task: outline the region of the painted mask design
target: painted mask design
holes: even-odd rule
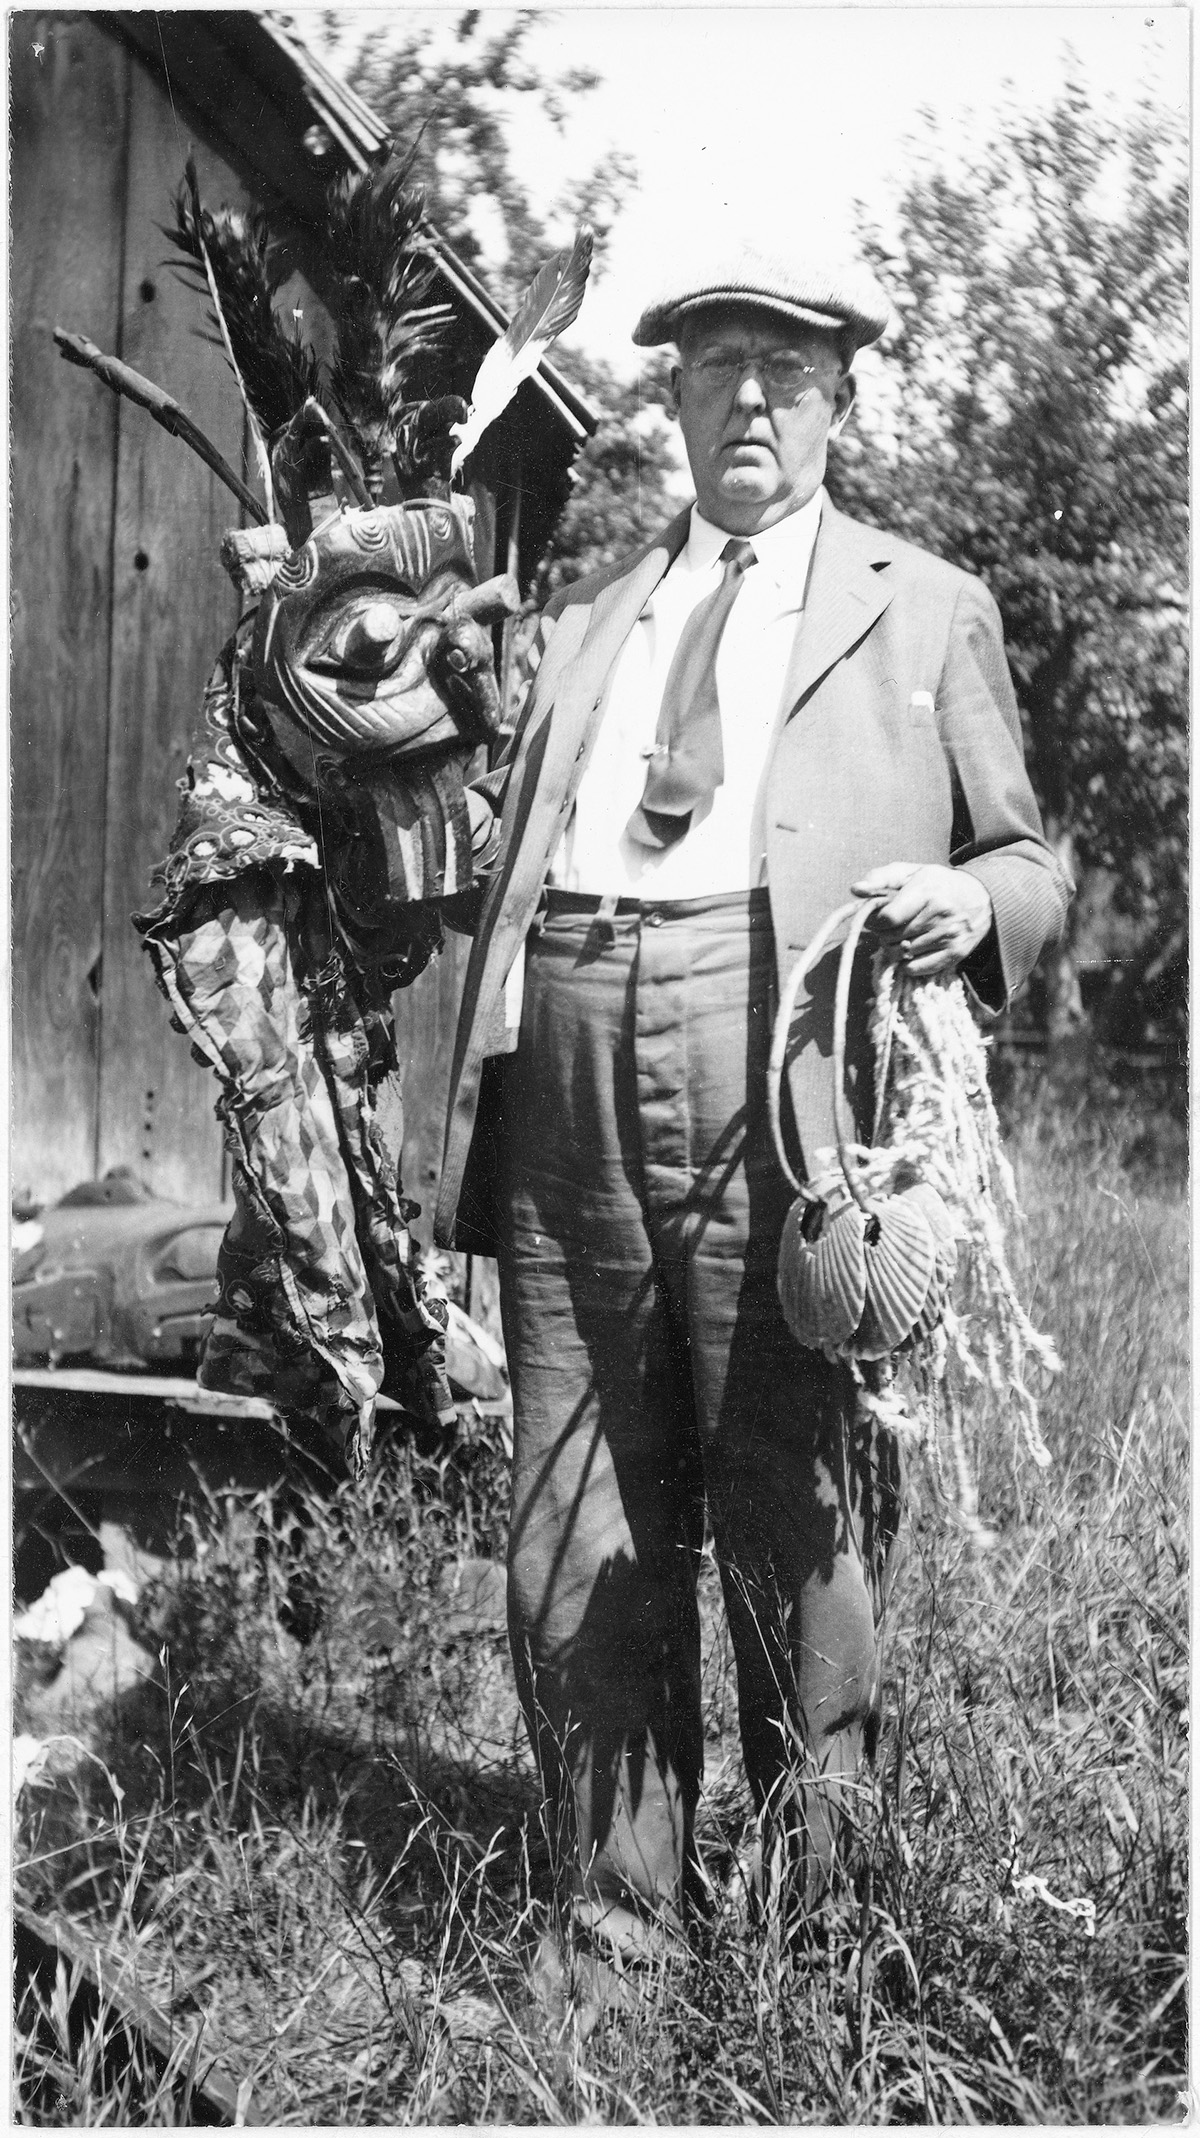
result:
[[[302,778],[310,781],[353,758],[382,759],[486,742],[501,718],[488,625],[515,607],[515,587],[503,579],[476,586],[465,500],[417,500],[371,511],[334,509],[282,561],[260,604],[253,640],[253,679],[279,745]]]

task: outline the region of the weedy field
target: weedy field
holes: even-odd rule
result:
[[[891,1616],[885,1720],[876,1767],[861,1778],[854,1877],[818,1940],[788,1945],[776,1920],[750,1924],[739,1864],[750,1826],[737,1757],[734,1690],[711,1567],[705,1566],[708,1778],[701,1835],[713,1913],[695,1950],[660,1960],[590,2031],[567,2022],[533,1966],[552,1909],[535,1791],[496,1615],[464,1608],[456,1573],[504,1552],[506,1468],[497,1426],[473,1420],[443,1459],[392,1448],[369,1487],[300,1502],[227,1500],[194,1525],[178,1562],[139,1602],[138,1638],[159,1657],[155,1681],[115,1705],[85,1761],[29,1784],[20,1798],[18,1900],[69,1911],[101,1948],[105,1981],[167,2014],[176,2044],[170,2071],[105,2054],[106,2002],[83,2034],[68,2025],[69,1980],[21,2009],[16,2044],[18,2121],[52,2126],[186,2121],[187,2083],[213,2056],[240,2086],[247,2122],[311,2126],[443,2123],[1142,2123],[1185,2118],[1188,1623],[1187,1224],[1182,1183],[1135,1155],[1110,1119],[1029,1106],[1012,1148],[1029,1227],[1018,1261],[1035,1322],[1056,1334],[1065,1367],[1042,1406],[1053,1466],[1042,1474],[1020,1455],[992,1397],[977,1406],[971,1429],[990,1548],[974,1544],[928,1470],[916,1463]]]

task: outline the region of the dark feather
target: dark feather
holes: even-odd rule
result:
[[[393,157],[385,167],[343,178],[330,190],[327,225],[329,256],[340,272],[332,304],[337,330],[337,350],[330,386],[366,467],[377,469],[384,455],[395,450],[397,427],[415,362],[440,350],[453,313],[449,306],[428,303],[437,273],[423,247],[424,191],[406,184],[411,161]]]
[[[236,370],[264,437],[269,440],[312,397],[320,398],[320,363],[298,329],[287,331],[273,301],[286,272],[281,250],[273,240],[263,212],[203,208],[196,189],[194,165],[189,157],[184,180],[175,198],[175,223],[162,232],[182,257],[172,263],[181,277],[210,299],[208,339],[225,349],[220,321],[213,310],[203,254],[206,249]]]

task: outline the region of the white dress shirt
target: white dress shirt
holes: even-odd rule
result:
[[[721,582],[720,554],[730,535],[707,521],[693,505],[688,542],[654,591],[617,659],[600,730],[577,794],[574,811],[548,874],[551,885],[581,893],[676,900],[744,890],[765,882],[765,778],[825,493],[820,489],[803,507],[751,538],[757,561],[747,571],[728,618],[717,655],[716,680],[722,727],[724,779],[710,803],[694,811],[687,832],[671,847],[652,851],[628,836],[627,825],[641,799],[667,675],[688,615]]]

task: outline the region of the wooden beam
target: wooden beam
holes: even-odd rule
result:
[[[267,1399],[207,1389],[186,1378],[113,1372],[90,1368],[16,1368],[11,1377],[14,1388],[36,1388],[70,1394],[89,1394],[151,1400],[177,1407],[189,1413],[235,1419],[277,1420],[283,1413]],[[400,1411],[401,1405],[381,1393],[375,1400],[380,1411]]]
[[[236,2082],[204,2048],[204,2030],[192,2014],[177,2022],[161,2012],[122,1977],[126,1957],[56,1910],[41,1914],[14,1900],[14,1960],[18,1984],[33,1986],[47,2008],[56,1994],[60,1968],[71,1985],[68,2026],[90,2035],[99,2027],[102,2056],[114,2058],[124,2073],[138,2054],[152,2086],[169,2073],[179,2104],[191,2103],[185,2122],[213,2127],[241,2127],[254,2122],[250,2081]],[[194,2077],[187,2076],[194,2045]]]
[[[131,404],[121,402],[114,533],[111,721],[108,768],[98,1173],[126,1164],[160,1197],[193,1204],[221,1199],[223,1138],[213,1113],[219,1089],[210,1069],[193,1062],[187,1043],[173,1030],[131,915],[157,903],[151,872],[169,850],[192,738],[199,730],[203,687],[237,616],[237,598],[219,562],[220,539],[238,519],[237,507],[206,467]],[[163,262],[162,221],[187,153],[170,102],[143,69],[134,69],[130,107],[129,164],[121,284],[123,358],[176,395],[227,459],[240,464],[243,433],[242,402],[228,368],[203,337],[204,304]],[[198,157],[203,193],[240,199],[236,174],[201,146]],[[80,394],[100,392],[90,380],[79,379]]]
[[[49,1202],[94,1172],[97,1140],[104,845],[104,769],[107,744],[112,535],[118,406],[111,396],[58,360],[51,333],[58,318],[87,325],[111,347],[117,336],[130,61],[88,18],[23,12],[10,15],[11,649],[13,1052],[13,1188]]]

